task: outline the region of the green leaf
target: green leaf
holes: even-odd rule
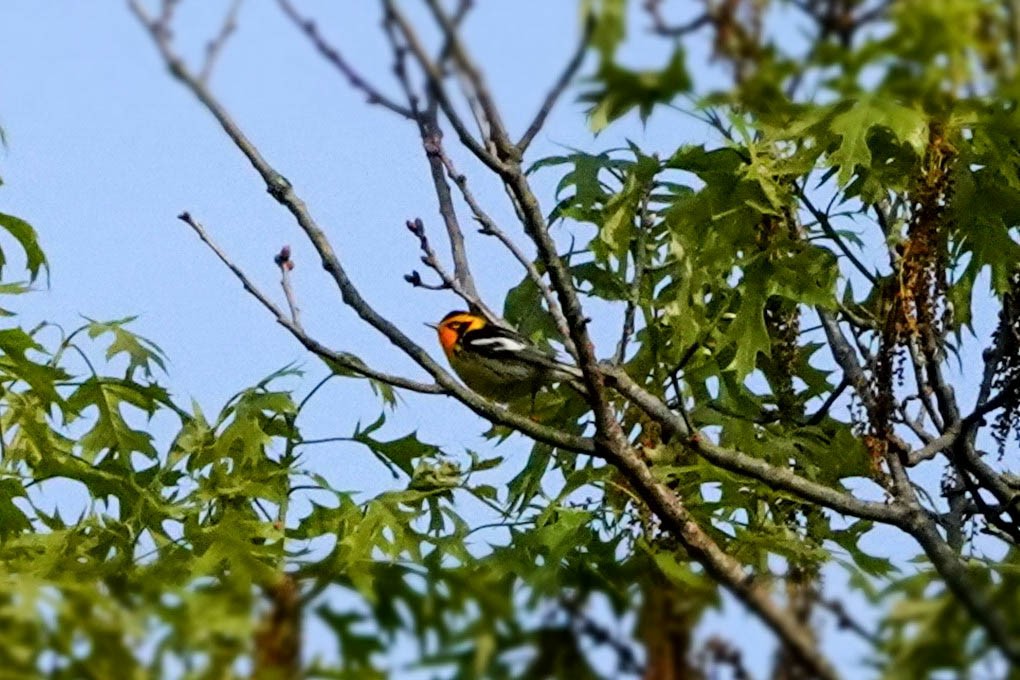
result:
[[[125,381],[116,381],[93,376],[85,381],[67,398],[67,407],[71,412],[81,415],[86,409],[95,408],[97,413],[93,427],[79,439],[83,457],[88,461],[94,461],[101,452],[109,451],[126,456],[134,451],[152,458],[156,458],[156,451],[152,443],[153,438],[150,433],[134,429],[128,425],[121,410],[124,405],[130,405],[150,415],[156,411],[157,401],[151,389]]]
[[[582,17],[592,17],[595,23],[592,31],[591,42],[604,59],[611,58],[624,38],[626,31],[626,9],[627,3],[623,0],[583,0],[581,10]]]
[[[34,228],[26,221],[8,214],[0,213],[0,227],[6,230],[20,245],[25,253],[26,261],[26,267],[29,272],[30,280],[34,282],[38,276],[40,269],[44,268],[49,276],[49,264],[38,242],[38,237]],[[6,258],[0,249],[0,273],[2,273],[2,268],[6,262]]]
[[[686,68],[684,53],[679,44],[674,50],[666,66],[660,70],[632,71],[604,58],[593,80],[597,85],[581,96],[581,100],[593,104],[588,112],[590,129],[597,133],[636,107],[643,122],[647,119],[656,105],[669,103],[679,94],[690,89],[691,81]]]
[[[87,332],[89,337],[94,339],[106,334],[112,335],[113,339],[106,351],[107,361],[119,355],[125,355],[128,360],[126,377],[130,379],[137,369],[141,369],[146,377],[152,377],[152,365],[156,366],[165,373],[165,354],[156,344],[127,330],[125,326],[138,317],[127,317],[122,319],[106,322],[100,322],[88,318]]]
[[[23,485],[16,479],[6,478],[8,479],[0,479],[0,542],[6,541],[11,536],[31,529],[32,525],[23,511],[14,504],[13,500],[18,497],[28,498]]]
[[[918,158],[923,157],[928,139],[928,121],[923,111],[902,105],[886,97],[866,97],[832,106],[832,115],[824,124],[830,133],[839,137],[838,145],[828,154],[827,165],[839,168],[838,179],[839,186],[846,186],[858,168],[870,168],[872,164],[872,153],[869,141],[874,128],[887,128],[896,140],[909,146]]]
[[[764,312],[767,296],[767,285],[768,279],[765,271],[768,267],[764,260],[759,259],[744,270],[739,300],[734,319],[726,331],[726,339],[735,346],[735,355],[726,369],[734,372],[737,380],[742,380],[754,370],[759,352],[768,356],[771,352],[771,343],[765,323]]]
[[[541,491],[542,481],[546,471],[552,459],[553,449],[545,444],[537,442],[533,445],[525,466],[508,484],[508,506],[523,509]]]
[[[27,333],[20,328],[0,329],[0,375],[18,380],[24,381],[45,404],[55,403],[59,404],[63,401],[57,390],[57,383],[68,379],[69,375],[61,368],[33,359],[27,352],[45,353],[44,349]]]
[[[385,414],[380,414],[379,418],[363,430],[358,424],[350,440],[366,445],[389,469],[399,469],[409,477],[414,477],[415,461],[421,459],[432,459],[438,457],[441,453],[439,447],[419,441],[415,431],[397,439],[386,441],[374,438],[372,435],[385,425]]]

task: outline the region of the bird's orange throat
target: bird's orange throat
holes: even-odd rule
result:
[[[445,354],[449,357],[453,355],[455,351],[455,345],[457,344],[460,333],[447,325],[441,325],[437,329],[439,341]]]

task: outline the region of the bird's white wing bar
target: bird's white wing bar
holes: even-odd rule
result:
[[[472,346],[489,348],[491,351],[517,353],[529,349],[529,345],[521,341],[507,337],[500,336],[498,337],[473,338],[468,342]]]

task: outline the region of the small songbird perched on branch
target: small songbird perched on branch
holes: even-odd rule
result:
[[[437,331],[440,344],[452,368],[468,387],[489,399],[505,403],[528,397],[533,399],[542,386],[565,381],[584,393],[579,384],[581,373],[578,368],[559,362],[550,354],[538,348],[521,335],[511,330],[494,325],[482,316],[468,311],[451,311],[437,324],[425,324]]]

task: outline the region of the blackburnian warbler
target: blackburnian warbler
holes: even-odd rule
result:
[[[482,316],[466,311],[451,311],[437,324],[426,324],[436,330],[443,350],[452,368],[468,387],[491,400],[507,403],[530,396],[532,400],[542,386],[558,382],[566,382],[576,385],[581,377],[579,369],[559,362],[554,357],[535,346],[520,334],[490,323]]]

